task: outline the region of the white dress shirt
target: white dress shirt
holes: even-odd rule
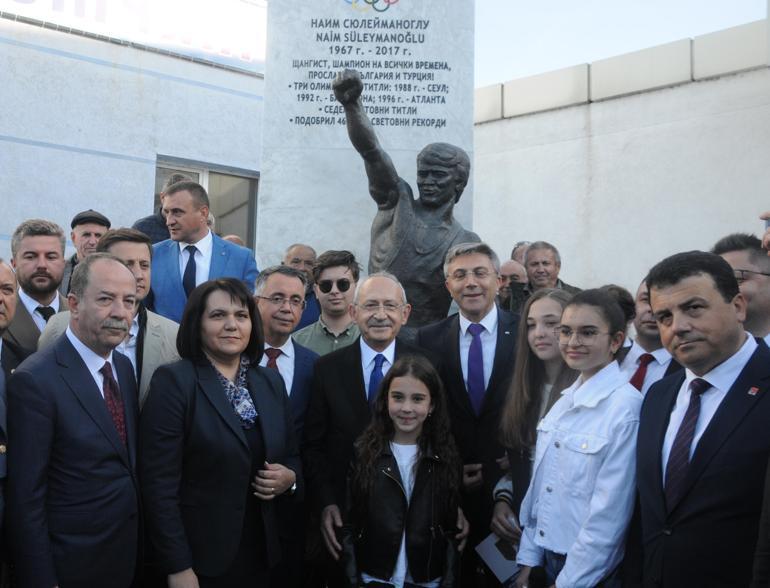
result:
[[[79,340],[68,325],[66,332],[67,337],[84,362],[103,398],[104,394],[103,386],[104,378],[100,371],[106,362],[110,362],[115,380],[118,380],[116,368],[113,359],[113,355],[112,350],[107,358],[101,357]]]
[[[647,393],[652,384],[663,378],[667,369],[669,368],[672,358],[671,354],[663,347],[650,352],[654,359],[648,364],[641,392],[643,395]],[[626,378],[629,382],[639,367],[639,360],[641,356],[647,352],[636,342],[632,342],[632,344],[620,367]]]
[[[293,383],[295,356],[295,350],[292,338],[290,336],[284,345],[277,347],[282,353],[277,357],[276,362],[279,372],[285,384],[287,394],[290,395]],[[269,358],[264,353],[258,365],[266,368]],[[265,342],[265,348],[274,348],[273,346]]]
[[[480,335],[482,347],[482,351],[485,391],[488,385],[493,367],[496,348],[498,321],[498,314],[497,307],[495,305],[479,323],[485,328]],[[459,339],[460,357],[461,367],[464,381],[467,389],[468,371],[468,356],[473,335],[467,330],[472,323],[460,313],[459,318],[460,335]]]
[[[135,376],[138,377],[136,352],[137,346],[139,329],[138,312],[134,317],[129,329],[129,336],[121,342],[115,349],[124,355],[130,360],[133,367]]]
[[[212,259],[213,241],[211,231],[208,231],[205,237],[195,243],[179,242],[178,244],[180,252],[179,257],[180,276],[184,276],[185,271],[189,257],[189,253],[185,248],[190,245],[194,245],[197,249],[195,254],[196,270],[196,274],[195,285],[197,286],[209,279],[210,268]]]
[[[363,337],[360,337],[360,344],[364,382],[366,393],[366,397],[368,400],[369,392],[369,381],[375,365],[375,358],[377,354],[381,353],[384,357],[382,369],[383,376],[385,376],[394,363],[395,347],[395,340],[391,342],[389,346],[384,351],[380,352],[374,350],[366,344]]]
[[[580,378],[566,390],[539,424],[532,480],[521,506],[520,516],[523,530],[517,561],[520,565],[535,566],[544,564],[544,550],[567,555],[566,564],[555,582],[559,588],[582,588],[595,585],[616,568],[623,558],[625,533],[632,514],[635,486],[635,465],[636,441],[642,397],[634,387],[627,383],[617,364],[614,360],[586,381]]]
[[[746,340],[739,350],[732,356],[701,377],[713,386],[701,394],[700,410],[694,433],[693,441],[689,451],[691,460],[698,443],[708,425],[735,381],[748,362],[758,345],[754,337],[746,333]],[[671,413],[662,448],[662,468],[664,485],[667,462],[677,433],[684,418],[690,399],[689,387],[691,382],[698,377],[688,369],[685,369],[685,379],[677,395],[676,401]]]
[[[50,304],[46,305],[35,300],[25,293],[23,289],[19,288],[18,291],[19,298],[41,333],[44,329],[46,325],[46,321],[42,314],[36,310],[38,306],[49,306],[54,309],[55,312],[59,312],[60,304],[58,292],[56,292],[53,299]]]
[[[764,337],[764,341],[769,347],[770,345],[770,334],[769,334]]]

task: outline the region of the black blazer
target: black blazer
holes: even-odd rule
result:
[[[315,365],[310,400],[305,420],[303,451],[303,463],[308,487],[312,489],[312,497],[319,509],[334,503],[344,512],[348,469],[354,455],[353,444],[369,423],[371,414],[367,399],[364,381],[359,337],[353,344],[319,358]],[[423,350],[397,339],[394,359],[411,354],[425,355]]]
[[[637,448],[637,480],[640,506],[643,559],[643,582],[645,586],[747,586],[750,580],[763,494],[764,476],[770,450],[770,350],[759,340],[759,346],[730,389],[701,438],[694,452],[683,496],[671,511],[667,512],[663,493],[661,451],[672,408],[685,376],[683,372],[662,379],[648,391],[641,412]]]
[[[759,533],[755,555],[751,588],[767,588],[770,584],[770,463],[769,461],[766,475],[763,504],[763,508],[760,522]]]
[[[294,365],[294,372],[291,390],[289,397],[290,407],[295,423],[295,430],[298,440],[301,440],[304,426],[304,421],[310,395],[310,391],[312,383],[313,367],[319,355],[311,350],[293,341],[295,354]]]
[[[452,431],[463,463],[483,463],[483,491],[490,509],[492,502],[492,489],[503,473],[494,460],[504,456],[505,452],[499,440],[499,421],[513,373],[515,346],[518,324],[518,316],[498,308],[497,342],[492,372],[479,415],[473,410],[463,377],[460,360],[459,341],[459,315],[455,314],[440,322],[422,328],[418,331],[417,344],[442,358],[440,373],[447,392]]]
[[[239,548],[247,492],[250,488],[251,454],[240,423],[221,386],[212,365],[182,360],[159,368],[153,376],[140,423],[140,476],[149,533],[161,571],[170,574],[192,567],[195,572],[207,576],[219,576],[229,568]],[[268,563],[275,564],[280,557],[275,501],[292,500],[301,492],[301,466],[284,384],[279,374],[270,369],[253,366],[248,373],[248,386],[258,414],[268,462],[281,464],[297,472],[298,494],[281,496],[274,500],[261,503],[267,550]]]
[[[136,474],[136,430],[138,418],[137,395],[133,369],[128,359],[118,353],[113,354],[115,370],[125,408],[127,446],[120,440],[100,391],[86,366],[65,334],[53,345],[31,356],[16,369],[8,384],[8,502],[7,517],[18,585],[33,588],[58,585],[65,587],[127,587],[132,583],[137,559],[139,490]]]

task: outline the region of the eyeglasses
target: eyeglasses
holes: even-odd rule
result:
[[[287,301],[292,308],[304,309],[306,305],[306,301],[298,296],[294,296],[289,298],[281,295],[274,295],[269,297],[259,296],[255,297],[269,302],[276,307],[282,307]]]
[[[356,306],[362,309],[367,313],[373,314],[381,310],[387,313],[394,313],[404,307],[404,304],[398,304],[394,302],[387,302],[383,303],[373,302],[368,302],[361,305],[356,304]]]
[[[337,289],[341,292],[346,292],[350,289],[351,285],[351,281],[346,278],[342,278],[337,280],[321,280],[317,283],[320,291],[325,294],[329,293],[336,282]]]
[[[603,332],[593,328],[582,328],[574,331],[569,327],[563,326],[559,326],[554,328],[554,335],[559,338],[559,343],[565,345],[569,343],[574,335],[577,345],[592,345],[600,334],[609,334],[609,332]]]
[[[744,269],[734,269],[733,271],[736,279],[740,285],[751,277],[747,274],[753,274],[766,276],[770,276],[770,273],[760,272],[752,270]]]
[[[465,280],[470,273],[477,279],[483,280],[489,277],[492,273],[489,269],[483,268],[476,268],[470,271],[464,270],[457,270],[450,275],[450,279],[454,280],[459,282]]]

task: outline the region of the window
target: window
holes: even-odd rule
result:
[[[258,185],[258,172],[217,168],[186,162],[182,164],[172,161],[166,162],[160,158],[156,168],[155,191],[155,207],[159,206],[159,194],[170,176],[176,173],[183,174],[204,187],[209,195],[211,213],[214,217],[214,232],[220,236],[233,234],[239,236],[248,248],[255,249],[256,204]]]

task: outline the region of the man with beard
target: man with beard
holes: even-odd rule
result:
[[[74,272],[68,302],[71,315],[68,330],[52,346],[29,357],[16,369],[8,384],[8,529],[18,587],[97,586],[104,588],[128,588],[134,579],[138,552],[139,515],[136,458],[138,410],[135,377],[129,360],[113,350],[125,339],[136,305],[136,280],[121,260],[107,253],[94,253],[79,263]]]
[[[12,263],[19,284],[17,310],[14,318],[3,335],[3,339],[18,348],[20,359],[24,359],[36,351],[38,339],[47,322],[55,313],[66,309],[65,299],[56,292],[62,279],[65,263],[64,257],[65,237],[63,230],[55,223],[41,219],[31,219],[23,222],[15,230],[11,238]]]

